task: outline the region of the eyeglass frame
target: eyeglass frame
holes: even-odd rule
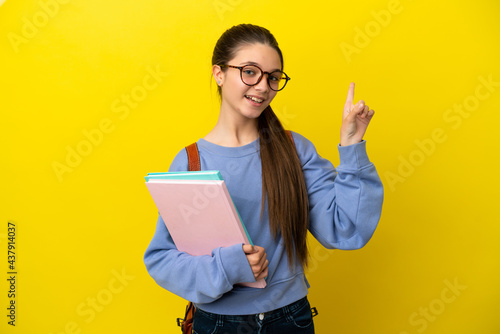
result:
[[[269,74],[267,76],[267,83],[270,89],[277,92],[283,90],[288,82],[288,81],[292,79],[284,72],[280,70],[278,70],[271,72],[267,72],[262,70],[259,66],[252,64],[250,64],[242,66],[237,66],[225,64],[221,64],[223,65],[217,65],[222,68],[226,67],[227,68],[232,68],[239,69],[240,71],[240,78],[245,85],[250,86],[254,86],[260,83],[265,74]],[[243,79],[242,74],[243,68],[248,66],[252,66],[257,68],[261,71],[261,75],[255,84],[247,84]],[[286,81],[282,88],[278,90],[273,89],[269,81],[269,75],[277,71],[278,71],[285,75],[285,79]]]

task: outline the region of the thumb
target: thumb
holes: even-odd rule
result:
[[[365,102],[363,100],[359,100],[357,104],[353,106],[348,115],[348,118],[352,119],[356,117],[359,113],[363,111],[365,106]]]
[[[254,246],[248,244],[244,244],[246,245],[243,245],[243,250],[245,254],[251,254],[257,252],[257,251],[254,247]]]

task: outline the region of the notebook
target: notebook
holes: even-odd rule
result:
[[[185,172],[149,173],[145,178],[147,187],[159,212],[163,219],[178,250],[194,255],[210,255],[214,248],[231,246],[238,243],[253,244],[234,204],[219,171],[187,171]],[[264,279],[254,282],[242,283],[242,285],[253,287],[262,288],[267,285]]]

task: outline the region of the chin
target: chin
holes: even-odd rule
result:
[[[243,115],[244,116],[250,119],[257,119],[262,113],[265,109],[264,107],[263,109],[259,110],[247,110],[242,113]]]

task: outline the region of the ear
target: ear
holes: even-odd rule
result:
[[[213,76],[218,86],[222,86],[222,85],[224,81],[224,73],[219,65],[213,65],[212,70]]]

